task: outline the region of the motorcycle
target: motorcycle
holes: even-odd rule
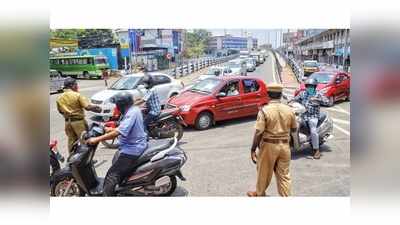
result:
[[[171,138],[175,136],[177,137],[178,141],[183,137],[183,126],[187,126],[182,118],[179,114],[180,108],[170,108],[162,110],[157,120],[154,121],[148,125],[149,137],[153,139]],[[115,108],[112,116],[110,120],[104,123],[105,126],[115,128],[118,126],[121,116],[117,108]],[[103,141],[102,144],[108,148],[114,149],[119,147],[119,141],[118,137],[112,140]],[[145,113],[146,109],[142,107],[142,112]]]
[[[177,138],[170,139],[154,140],[150,141],[148,147],[140,157],[137,162],[137,164],[130,174],[116,187],[115,192],[118,196],[170,196],[175,190],[177,186],[177,177],[184,181],[186,180],[181,173],[181,168],[187,160],[185,152],[177,146]],[[93,159],[98,145],[87,145],[85,141],[92,137],[98,137],[105,133],[103,126],[92,124],[88,132],[83,132],[79,140],[73,144],[71,156],[67,159],[67,166],[58,171],[54,175],[54,181],[51,186],[51,196],[101,196],[103,193],[103,186],[104,178],[98,177],[93,163]],[[113,160],[114,162],[118,157],[119,153],[117,150]]]
[[[306,146],[311,144],[311,139],[310,130],[307,124],[303,121],[302,116],[306,111],[305,107],[301,104],[296,102],[287,103],[293,110],[296,116],[298,127],[296,131],[291,133],[291,139],[290,144],[292,152],[298,151],[302,149]],[[321,111],[317,126],[317,130],[320,138],[319,143],[320,146],[324,144],[326,141],[332,137],[333,127],[333,122],[331,118],[327,112]]]
[[[58,144],[57,140],[51,140],[49,146],[49,150],[50,168],[50,183],[52,183],[54,174],[58,171],[60,170],[61,166],[60,162],[64,162],[65,159],[64,158],[58,151],[57,144]]]

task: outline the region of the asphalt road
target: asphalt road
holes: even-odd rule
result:
[[[187,154],[188,160],[182,170],[183,174],[188,179],[184,182],[179,181],[177,190],[173,195],[178,196],[245,196],[246,191],[255,189],[256,175],[256,168],[250,159],[250,150],[256,116],[228,121],[220,122],[214,127],[205,131],[198,131],[187,127],[180,144]],[[291,170],[293,195],[298,196],[350,196],[350,102],[341,102],[330,108],[322,108],[330,113],[334,120],[334,137],[328,141],[322,148],[322,156],[320,160],[313,160],[309,157],[311,153],[309,149],[292,154]],[[57,112],[55,103],[56,97],[60,94],[50,95],[50,130],[51,138],[56,138],[59,142],[59,149],[62,154],[67,155],[67,144],[64,132],[64,123],[62,118]],[[108,149],[101,145],[96,153],[98,175],[104,176],[111,163],[111,160],[115,150]],[[280,80],[274,76],[272,59],[270,55],[265,62],[249,75],[261,78],[268,83]],[[79,80],[81,94],[89,97],[104,88],[104,80]],[[274,177],[268,191],[267,195],[278,196]],[[290,94],[294,90],[288,89],[284,91]],[[190,83],[189,79],[185,78],[183,82]]]

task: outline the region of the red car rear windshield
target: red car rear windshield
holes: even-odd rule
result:
[[[312,78],[316,79],[318,83],[322,83],[324,84],[329,83],[332,79],[334,75],[335,74],[329,73],[314,73],[309,77]]]

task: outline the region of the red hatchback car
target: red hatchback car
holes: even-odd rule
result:
[[[261,107],[269,102],[267,95],[267,87],[261,79],[244,76],[225,76],[223,77],[208,78],[195,84],[189,89],[170,99],[168,103],[167,107],[178,107],[182,110],[180,113],[186,124],[191,125],[200,130],[209,128],[217,121],[249,116],[256,115]]]
[[[317,90],[318,91],[326,96],[329,100],[328,106],[333,106],[335,102],[342,99],[346,100],[350,100],[350,74],[341,71],[332,70],[328,71],[322,71],[311,74],[309,78],[314,78],[318,81]],[[294,93],[296,97],[301,91],[305,90],[304,82],[302,82],[299,89]]]

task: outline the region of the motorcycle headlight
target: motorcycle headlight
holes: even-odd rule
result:
[[[183,105],[179,107],[181,111],[186,112],[187,112],[191,109],[191,105]]]

